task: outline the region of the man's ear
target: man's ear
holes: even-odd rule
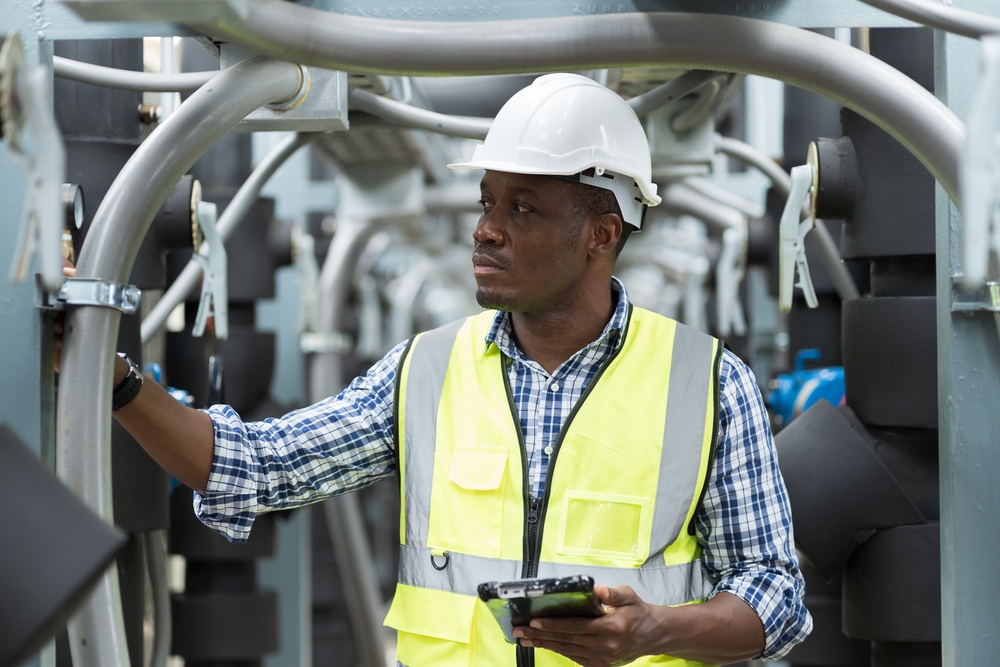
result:
[[[594,224],[589,247],[591,257],[598,258],[608,255],[614,256],[614,250],[623,231],[623,222],[620,216],[615,213],[606,213],[597,216]]]

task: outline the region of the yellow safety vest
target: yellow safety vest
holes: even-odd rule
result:
[[[515,647],[506,642],[498,625],[476,594],[480,582],[585,574],[609,586],[628,584],[649,604],[678,605],[703,601],[713,588],[702,569],[699,546],[690,527],[707,480],[718,424],[718,371],[723,346],[716,339],[651,312],[633,308],[617,350],[596,375],[564,424],[550,459],[545,495],[539,506],[531,506],[527,478],[527,459],[502,352],[484,341],[495,315],[491,311],[417,336],[402,357],[396,378],[396,440],[401,489],[401,547],[399,581],[385,624],[398,630],[397,661],[407,667],[555,666],[575,664],[551,651]],[[630,664],[683,666],[701,664],[666,656],[651,656]]]

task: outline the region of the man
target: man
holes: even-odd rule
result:
[[[116,361],[116,417],[161,465],[195,490],[195,510],[204,522],[233,540],[245,540],[256,513],[311,503],[399,472],[402,494],[400,582],[386,624],[399,630],[397,658],[404,666],[557,664],[571,660],[584,665],[729,663],[759,656],[778,658],[812,629],[793,545],[790,514],[764,409],[750,371],[715,339],[629,304],[624,286],[611,275],[615,260],[631,230],[641,226],[646,206],[658,204],[645,134],[633,112],[616,94],[581,76],[558,74],[541,77],[506,103],[472,161],[452,167],[486,169],[473,263],[479,304],[493,310],[403,342],[338,396],[272,421],[246,424],[226,405],[199,412],[182,407],[153,382],[143,388],[124,360]],[[474,590],[483,581],[590,573],[608,613],[599,619],[544,619],[515,630],[520,646],[510,646]]]

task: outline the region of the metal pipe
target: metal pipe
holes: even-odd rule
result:
[[[730,206],[722,203],[691,188],[682,183],[672,183],[661,193],[662,199],[661,205],[665,208],[675,212],[694,216],[702,220],[715,232],[720,232],[730,228],[740,229],[746,226],[747,218],[745,214]]]
[[[249,113],[264,104],[283,101],[295,96],[303,78],[298,65],[257,57],[242,62],[218,75],[213,86],[199,89],[141,144],[112,184],[94,218],[80,254],[76,277],[119,282],[127,281],[142,240],[154,216],[178,180],[211,145]],[[113,522],[110,470],[111,398],[114,354],[121,312],[108,307],[77,306],[68,308],[57,409],[57,470],[62,481],[109,524]],[[116,567],[110,567],[68,629],[74,667],[127,667],[129,663]]]
[[[172,639],[172,628],[171,605],[167,576],[166,547],[163,531],[149,531],[144,534],[146,555],[152,595],[154,622],[154,628],[152,654],[149,667],[166,667]]]
[[[148,92],[193,92],[218,75],[220,71],[210,71],[175,74],[162,74],[132,71],[95,65],[53,55],[53,67],[55,76],[89,84],[121,89]]]
[[[365,667],[382,667],[385,663],[384,642],[382,636],[382,599],[372,567],[372,556],[358,500],[354,494],[344,494],[325,500],[324,508],[341,582],[350,606],[355,611],[350,618],[355,642]],[[333,334],[341,324],[356,263],[371,237],[382,228],[383,223],[369,220],[356,220],[348,218],[339,222],[321,272],[319,291],[318,333]],[[310,401],[319,402],[341,390],[341,354],[333,351],[312,354],[310,361]]]
[[[257,200],[262,189],[280,166],[301,147],[317,137],[320,133],[298,133],[285,139],[269,152],[239,189],[218,220],[217,229],[224,243],[229,239]],[[141,326],[141,337],[143,344],[148,343],[165,324],[170,313],[179,304],[195,289],[202,274],[202,266],[192,258],[154,307],[143,320]]]
[[[701,178],[691,177],[680,181],[684,186],[699,193],[735,209],[753,218],[761,218],[766,214],[766,210],[762,205],[744,198],[725,189],[714,182]]]
[[[651,66],[747,73],[774,78],[828,97],[856,111],[898,139],[932,172],[958,206],[958,162],[965,135],[964,125],[953,112],[920,85],[883,62],[845,44],[808,31],[771,22],[731,16],[677,12],[622,14],[489,22],[489,31],[472,31],[463,23],[377,19],[344,15],[277,0],[246,0],[243,18],[190,23],[197,30],[259,52],[319,67],[365,73],[428,75],[492,74]]]
[[[361,665],[365,667],[384,667],[386,663],[382,624],[385,615],[375,572],[359,500],[356,493],[347,493],[329,498],[322,503],[342,585],[348,606],[352,611],[350,621]]]
[[[642,94],[627,100],[637,116],[641,117],[657,109],[683,97],[697,90],[720,75],[718,72],[699,70],[693,70],[685,73],[670,81]]]
[[[841,259],[839,249],[823,220],[817,219],[814,231],[820,258],[841,300],[859,299],[860,293],[853,278]],[[716,147],[718,151],[740,160],[756,168],[767,176],[781,196],[787,199],[791,190],[791,178],[785,171],[766,155],[744,142],[731,138],[716,135]],[[810,210],[803,208],[803,216],[812,215]]]
[[[937,29],[975,39],[991,34],[1000,33],[1000,18],[977,13],[932,0],[860,0],[865,3],[888,13]]]
[[[457,137],[484,140],[494,119],[486,118],[446,115],[417,107],[352,87],[349,91],[348,101],[351,109],[362,111],[399,125]],[[642,116],[677,99],[681,98],[716,80],[721,75],[717,72],[692,71],[628,101],[638,116]],[[713,105],[718,96],[721,84],[710,99]]]
[[[362,111],[405,126],[451,136],[484,140],[494,119],[450,115],[442,114],[384,97],[351,87],[348,94],[348,101],[350,108]]]

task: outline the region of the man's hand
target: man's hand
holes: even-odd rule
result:
[[[757,614],[744,600],[724,591],[704,603],[673,607],[653,605],[645,602],[628,586],[612,588],[597,583],[594,590],[608,613],[600,618],[542,618],[533,620],[530,625],[515,627],[513,633],[525,645],[551,650],[587,667],[600,667],[625,664],[645,655],[668,655],[711,664],[729,664],[757,657],[763,652],[765,645],[764,626]]]
[[[533,620],[529,626],[517,626],[513,631],[514,637],[523,637],[521,645],[547,649],[561,654],[586,667],[621,665],[653,652],[654,645],[662,639],[663,628],[661,622],[662,611],[667,608],[647,604],[628,586],[609,588],[602,584],[596,584],[595,592],[608,613],[601,618],[543,618]]]

